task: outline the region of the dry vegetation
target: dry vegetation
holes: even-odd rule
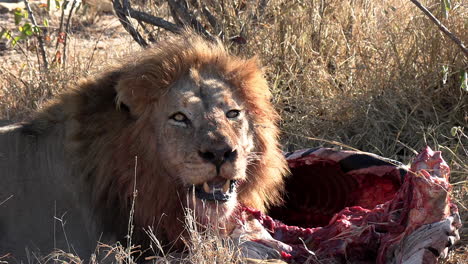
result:
[[[284,150],[291,150],[314,146],[336,146],[329,141],[336,141],[343,145],[406,162],[425,145],[441,151],[452,170],[453,195],[457,202],[465,227],[462,231],[461,242],[445,263],[466,263],[468,223],[468,91],[461,88],[461,73],[467,70],[468,60],[456,45],[443,35],[410,1],[402,0],[373,1],[369,0],[310,0],[271,0],[263,11],[257,7],[256,1],[237,0],[233,1],[206,1],[211,11],[219,20],[218,29],[222,29],[232,52],[243,56],[258,55],[263,63],[274,94],[274,101],[283,118],[282,124]],[[13,47],[8,43],[0,53],[0,119],[21,120],[40,107],[43,102],[84,76],[99,72],[108,63],[139,49],[113,16],[89,9],[85,12],[79,11],[74,19],[66,67],[55,63],[47,74],[39,67],[35,41],[33,38]],[[454,0],[446,18],[442,14],[440,1],[426,0],[424,4],[454,33],[466,44],[468,40],[468,2],[461,0]],[[169,19],[169,12],[164,1],[146,1],[140,9]],[[52,34],[48,47],[49,57],[53,58],[56,36]],[[246,44],[240,44],[227,40],[240,35]],[[2,14],[0,20],[13,21],[11,14]],[[157,38],[164,37],[165,32],[156,29],[153,33]],[[50,23],[52,32],[59,19],[52,17]],[[210,261],[198,259],[195,253],[195,263],[206,263]],[[14,24],[6,24],[1,26],[13,28]]]

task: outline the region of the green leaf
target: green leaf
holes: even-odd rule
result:
[[[40,34],[41,33],[41,29],[39,27],[35,26],[32,27],[32,32],[36,34]]]
[[[19,25],[19,24],[21,21],[23,17],[23,14],[22,9],[18,8],[17,7],[14,11],[14,17],[15,25]]]
[[[450,131],[451,134],[454,138],[456,136],[458,131],[460,128],[461,127],[452,127]]]
[[[63,9],[67,9],[68,5],[70,1],[65,0],[62,6]]]
[[[27,36],[29,36],[33,35],[32,27],[31,24],[27,23],[25,23],[21,28],[20,26],[20,31]]]
[[[30,30],[32,26],[31,25],[30,23],[25,23],[22,28],[24,29],[22,30]]]
[[[444,0],[445,8],[447,11],[450,11],[452,7],[451,6],[451,1],[449,0]]]
[[[61,5],[60,4],[60,0],[55,0],[55,5],[57,9],[60,9]]]
[[[20,36],[13,38],[12,42],[12,46],[15,46],[21,38]]]
[[[43,24],[45,27],[49,27],[49,22],[47,18],[44,18],[43,23]]]
[[[444,16],[444,18],[446,18],[447,19],[449,14],[448,13],[451,9],[451,1],[449,0],[441,0],[441,10]]]
[[[460,87],[463,91],[468,92],[468,75],[467,71],[463,70],[461,72],[461,85]]]
[[[8,40],[10,40],[12,38],[11,33],[9,30],[7,30],[5,31],[3,36]]]

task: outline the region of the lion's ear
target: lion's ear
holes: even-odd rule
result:
[[[146,81],[139,79],[120,79],[115,87],[117,94],[116,99],[116,103],[117,107],[124,110],[128,110],[132,115],[137,116],[141,115],[150,104],[153,99],[150,93],[150,84]]]
[[[121,111],[124,112],[130,113],[130,109],[127,105],[120,101],[116,101],[116,108]]]

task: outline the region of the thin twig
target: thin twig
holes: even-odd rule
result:
[[[94,56],[96,53],[97,48],[98,50],[98,44],[101,40],[105,32],[107,32],[110,27],[112,23],[108,23],[104,28],[104,31],[101,31],[101,32],[98,37],[94,45],[93,52],[92,50],[91,55],[89,58],[87,66],[85,72],[88,73],[91,66],[93,62]]]
[[[62,61],[62,56],[59,50],[59,47],[60,43],[64,43],[65,36],[66,32],[64,32],[63,27],[65,16],[65,8],[66,7],[62,6],[61,11],[60,22],[59,29],[57,33],[57,38],[55,48],[55,54],[52,63],[56,63],[61,64],[63,60]]]
[[[138,159],[136,155],[135,158],[134,178],[133,193],[131,208],[129,218],[127,233],[127,251],[128,263],[132,263],[131,255],[132,253],[132,239],[134,228],[133,222],[135,207],[135,203],[137,196],[136,182],[137,180],[137,173]]]
[[[14,195],[11,195],[4,200],[0,202],[0,207],[2,205],[12,198]]]
[[[140,46],[144,48],[148,46],[148,44],[146,41],[131,23],[127,17],[127,15],[130,15],[131,6],[128,0],[122,0],[122,4],[119,0],[113,0],[113,6],[117,16],[118,16],[119,20],[124,28]]]
[[[169,31],[173,33],[177,33],[181,32],[182,28],[182,27],[163,19],[140,11],[135,10],[131,8],[129,10],[130,17],[143,22],[159,27]]]
[[[130,22],[128,18],[129,17],[137,20],[144,29],[142,22],[161,28],[177,34],[183,31],[184,26],[189,25],[197,31],[209,39],[214,41],[214,38],[192,14],[188,10],[186,1],[178,2],[180,1],[167,0],[170,7],[174,21],[179,22],[177,25],[164,19],[150,14],[133,9],[128,0],[113,0],[113,7],[122,25],[132,37],[140,46],[145,47],[149,46],[147,42]]]
[[[23,48],[19,42],[17,40],[14,46],[15,48],[18,47],[22,54],[26,56],[28,63],[29,61],[29,57],[27,53]],[[9,39],[14,39],[14,37],[12,36],[10,31],[3,27],[0,27],[1,31],[5,30],[5,33]]]
[[[63,66],[65,69],[67,55],[66,52],[67,52],[66,47],[67,49],[67,42],[68,36],[70,32],[69,27],[70,29],[70,23],[73,12],[74,9],[77,2],[77,0],[74,0],[70,9],[67,21],[65,32],[63,51]],[[62,7],[65,8],[65,6]]]
[[[47,70],[48,68],[48,62],[45,48],[43,39],[42,34],[38,33],[37,32],[36,36],[38,40],[41,51],[41,53],[44,65],[44,69]],[[28,0],[23,0],[24,2],[30,17],[31,21],[36,29],[39,29],[35,18],[31,8],[29,4]]]
[[[63,32],[63,28],[65,13],[65,8],[62,6],[60,21],[59,29],[58,31],[58,35],[59,37],[57,39],[55,50],[57,52],[60,42],[60,41],[62,38],[61,33]]]
[[[173,9],[178,17],[182,20],[184,20],[186,25],[190,25],[193,28],[198,32],[202,34],[210,40],[214,40],[215,39],[204,27],[189,11],[187,7],[187,3],[183,0],[167,0],[168,3],[171,9]],[[174,17],[174,12],[173,15]]]
[[[201,9],[203,14],[207,19],[208,21],[215,31],[215,32],[219,32],[219,24],[215,16],[210,12],[208,8],[204,5]]]
[[[146,26],[142,21],[138,20],[137,23],[138,21],[139,26],[143,29],[144,33],[148,35],[148,38],[147,38],[149,42],[154,43],[156,42],[156,39],[152,33]]]
[[[426,16],[427,16],[438,26],[440,30],[456,43],[460,48],[462,50],[466,57],[468,57],[468,50],[459,38],[458,38],[445,27],[431,12],[418,1],[416,0],[409,0],[412,2],[420,9],[424,12]]]
[[[173,5],[168,1],[169,7],[170,13],[171,11],[171,15],[173,18],[174,22],[178,25],[183,25],[187,24],[186,22],[182,21]]]

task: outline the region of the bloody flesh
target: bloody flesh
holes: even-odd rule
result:
[[[461,226],[456,206],[450,202],[449,192],[451,187],[448,182],[449,168],[438,152],[434,152],[429,148],[425,148],[414,160],[409,170],[404,169],[400,163],[380,158],[375,155],[322,149],[295,153],[287,158],[293,175],[286,184],[287,195],[285,206],[273,208],[269,217],[254,209],[244,207],[239,210],[239,225],[233,237],[241,237],[277,249],[285,261],[293,263],[378,263],[435,263],[439,256],[445,254],[446,240],[450,237],[458,239],[457,229]],[[429,232],[433,223],[438,223],[442,231],[434,230],[434,234]],[[419,239],[424,242],[418,246]]]

